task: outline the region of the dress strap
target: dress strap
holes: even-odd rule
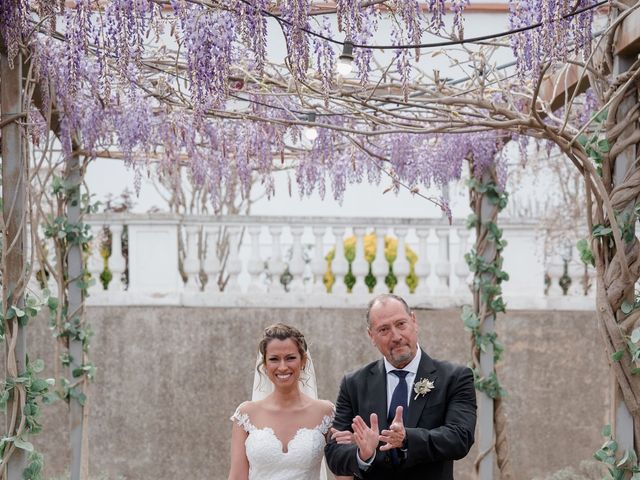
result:
[[[325,415],[322,420],[322,421],[318,426],[317,428],[324,436],[328,431],[333,422],[335,416],[335,412],[331,412],[333,413],[330,415]]]
[[[230,420],[235,422],[240,426],[248,433],[256,429],[251,422],[248,414],[241,412],[240,407],[238,407],[234,413],[230,418]]]

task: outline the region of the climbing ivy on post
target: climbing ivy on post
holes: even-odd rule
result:
[[[88,467],[88,455],[84,438],[87,434],[85,408],[89,381],[94,377],[95,367],[88,357],[89,342],[93,332],[85,320],[85,301],[88,287],[94,282],[87,269],[87,261],[92,237],[89,225],[83,222],[83,214],[94,212],[98,205],[91,205],[89,195],[81,193],[82,180],[87,162],[80,162],[80,157],[74,154],[65,160],[63,176],[54,175],[51,185],[54,203],[43,229],[45,238],[53,243],[56,265],[48,267],[57,284],[58,295],[47,303],[50,313],[50,326],[57,340],[56,351],[60,363],[56,368],[56,377],[59,381],[56,392],[58,397],[65,400],[69,405],[70,444],[71,450],[71,479],[84,478]],[[67,375],[62,374],[66,369]]]
[[[467,228],[476,230],[475,246],[464,256],[470,270],[474,275],[472,287],[473,297],[473,306],[464,306],[462,313],[462,319],[467,330],[471,332],[472,348],[472,360],[476,389],[481,393],[479,401],[481,410],[479,442],[480,452],[475,463],[476,471],[481,479],[492,477],[492,465],[491,452],[495,446],[498,466],[503,479],[511,478],[511,473],[506,436],[506,417],[503,409],[502,398],[506,393],[499,381],[494,368],[495,362],[499,361],[503,350],[493,326],[497,314],[505,312],[506,306],[503,300],[501,284],[508,279],[508,274],[502,270],[503,259],[501,253],[507,244],[497,223],[498,213],[506,207],[508,195],[498,185],[494,167],[486,169],[481,178],[472,176],[468,183],[472,213],[467,220]],[[495,445],[494,438],[492,429],[495,429]]]

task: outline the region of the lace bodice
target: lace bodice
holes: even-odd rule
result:
[[[281,440],[276,437],[272,427],[257,428],[252,424],[248,415],[237,409],[231,419],[243,428],[248,434],[245,444],[246,454],[250,467],[248,480],[316,480],[320,478],[321,465],[325,443],[325,435],[333,420],[333,416],[325,415],[321,423],[313,428],[300,428],[289,442],[285,453]]]

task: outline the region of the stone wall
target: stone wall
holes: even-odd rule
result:
[[[279,320],[299,327],[308,338],[318,376],[319,396],[334,401],[342,374],[378,357],[365,334],[363,310],[333,309],[264,309],[244,308],[226,309],[159,307],[90,307],[87,316],[95,332],[90,353],[99,370],[90,393],[90,457],[92,478],[225,480],[228,471],[230,426],[229,418],[236,406],[250,396],[257,342],[264,327]],[[499,372],[509,395],[507,401],[512,463],[517,479],[541,477],[589,458],[602,442],[599,431],[607,421],[607,368],[593,312],[513,311],[499,319],[496,325],[507,352]],[[433,356],[465,364],[469,356],[469,335],[463,330],[458,310],[417,310],[421,345]],[[66,405],[60,403],[43,409],[44,432],[33,441],[45,454],[47,480],[64,474],[68,465]],[[30,328],[30,357],[43,358],[49,366],[54,361],[53,341],[43,319]],[[456,479],[470,480],[475,450],[456,466]]]

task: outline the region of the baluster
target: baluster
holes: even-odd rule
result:
[[[91,250],[87,262],[87,268],[91,276],[91,279],[96,282],[88,288],[88,293],[98,292],[103,290],[103,286],[101,281],[100,276],[104,268],[104,261],[100,252],[100,239],[96,234],[91,243]]]
[[[348,270],[348,263],[345,257],[344,246],[344,241],[345,227],[340,226],[338,227],[331,227],[336,240],[335,255],[332,265],[332,269],[335,280],[332,289],[332,293],[337,294],[347,294],[347,288],[344,282],[344,278]]]
[[[239,293],[240,291],[239,276],[243,267],[239,256],[240,243],[240,235],[242,227],[237,225],[228,226],[229,250],[229,255],[227,261],[227,266],[228,280],[225,288],[225,292],[230,293]]]
[[[50,297],[58,297],[59,291],[58,286],[58,282],[54,273],[55,272],[50,272],[48,277],[45,275],[43,270],[43,280],[46,284],[46,288],[48,288],[50,293]],[[46,255],[48,263],[54,268],[56,268],[56,258],[54,248],[50,248]],[[47,241],[44,245],[48,248],[49,246]],[[41,264],[39,268],[44,269],[44,265]]]
[[[199,227],[195,225],[188,225],[185,227],[186,235],[186,251],[183,266],[185,272],[187,276],[186,291],[195,292],[200,290],[199,280],[200,266],[198,251],[198,239]]]
[[[415,293],[418,295],[428,295],[430,291],[428,284],[428,280],[431,269],[428,259],[428,241],[427,241],[430,231],[428,227],[416,228],[416,234],[419,240],[418,253],[418,260],[415,266],[416,275],[418,275],[419,282]]]
[[[469,286],[467,283],[467,279],[469,275],[470,271],[465,259],[465,254],[467,253],[468,243],[470,232],[464,227],[458,227],[457,232],[459,238],[458,251],[458,257],[454,269],[457,280],[456,294],[467,296],[470,294]]]
[[[304,290],[303,277],[304,269],[305,265],[303,257],[301,237],[304,231],[304,226],[298,225],[294,225],[289,228],[292,236],[292,255],[291,260],[289,263],[289,272],[292,276],[292,280],[289,286],[289,291],[296,292],[300,292]]]
[[[261,232],[261,225],[252,224],[248,226],[248,231],[250,238],[251,250],[250,257],[247,264],[247,270],[250,276],[250,280],[249,285],[250,291],[260,291],[264,289],[260,282],[260,276],[264,269],[264,263],[260,255],[259,240],[259,236]]]
[[[270,290],[275,291],[279,291],[284,288],[280,281],[281,275],[283,274],[285,266],[282,255],[281,237],[282,233],[282,226],[276,225],[269,226],[269,231],[272,237],[272,247],[271,258],[268,264],[272,279],[270,287]]]
[[[220,293],[218,279],[221,266],[218,256],[217,245],[218,231],[208,228],[204,232],[206,244],[205,257],[203,264],[204,271],[207,276],[207,282],[205,286],[205,292],[213,294]]]
[[[358,226],[353,228],[356,239],[355,252],[355,257],[352,266],[352,272],[356,279],[356,282],[352,290],[353,294],[367,294],[369,290],[365,282],[365,278],[368,273],[368,263],[365,256],[364,238],[366,233],[366,228]]]
[[[324,252],[324,242],[323,242],[326,226],[312,225],[312,231],[315,240],[314,253],[314,258],[311,265],[313,276],[313,293],[327,293],[326,287],[324,284],[323,279],[327,269],[327,264]]]
[[[409,294],[410,290],[406,282],[410,269],[410,264],[406,257],[406,237],[408,229],[407,227],[395,227],[394,230],[397,237],[397,252],[393,267],[394,273],[396,276],[398,282],[394,290],[395,293],[401,296],[405,296]]]
[[[584,296],[583,287],[584,265],[582,262],[577,261],[569,262],[568,271],[569,276],[571,279],[571,284],[569,288],[568,295],[576,297]]]
[[[449,287],[450,267],[448,246],[449,238],[449,227],[445,228],[436,228],[436,234],[438,238],[438,259],[436,263],[435,269],[438,281],[436,286],[435,293],[439,295],[449,295]]]
[[[587,268],[587,272],[586,276],[588,277],[588,283],[589,287],[586,296],[591,298],[595,298],[596,286],[596,272],[595,268],[590,265]],[[583,291],[584,296],[584,290]]]
[[[381,228],[375,230],[376,238],[376,252],[374,261],[372,267],[372,272],[376,279],[376,284],[374,290],[374,294],[388,293],[389,289],[385,282],[385,278],[389,272],[389,264],[386,258],[385,251],[385,229]]]
[[[561,257],[558,255],[552,255],[551,260],[547,267],[547,273],[550,283],[547,290],[547,295],[550,297],[559,297],[563,296],[562,289],[560,285],[560,280],[564,272],[564,266]]]
[[[124,290],[124,284],[122,281],[122,276],[125,270],[126,264],[122,252],[122,241],[123,225],[114,223],[110,227],[112,237],[111,246],[111,254],[108,261],[109,268],[112,274],[112,278],[109,287],[109,291],[118,292]]]
[[[30,223],[26,223],[23,230],[24,236],[25,258],[27,262],[31,262],[32,256],[32,252],[34,248],[33,242],[38,240],[32,239],[31,228]],[[28,289],[31,290],[36,291],[40,289],[40,283],[36,277],[37,272],[41,269],[37,258],[37,254],[34,253],[33,258],[33,262],[31,274],[27,280],[28,284]],[[41,279],[46,283],[46,278]]]

